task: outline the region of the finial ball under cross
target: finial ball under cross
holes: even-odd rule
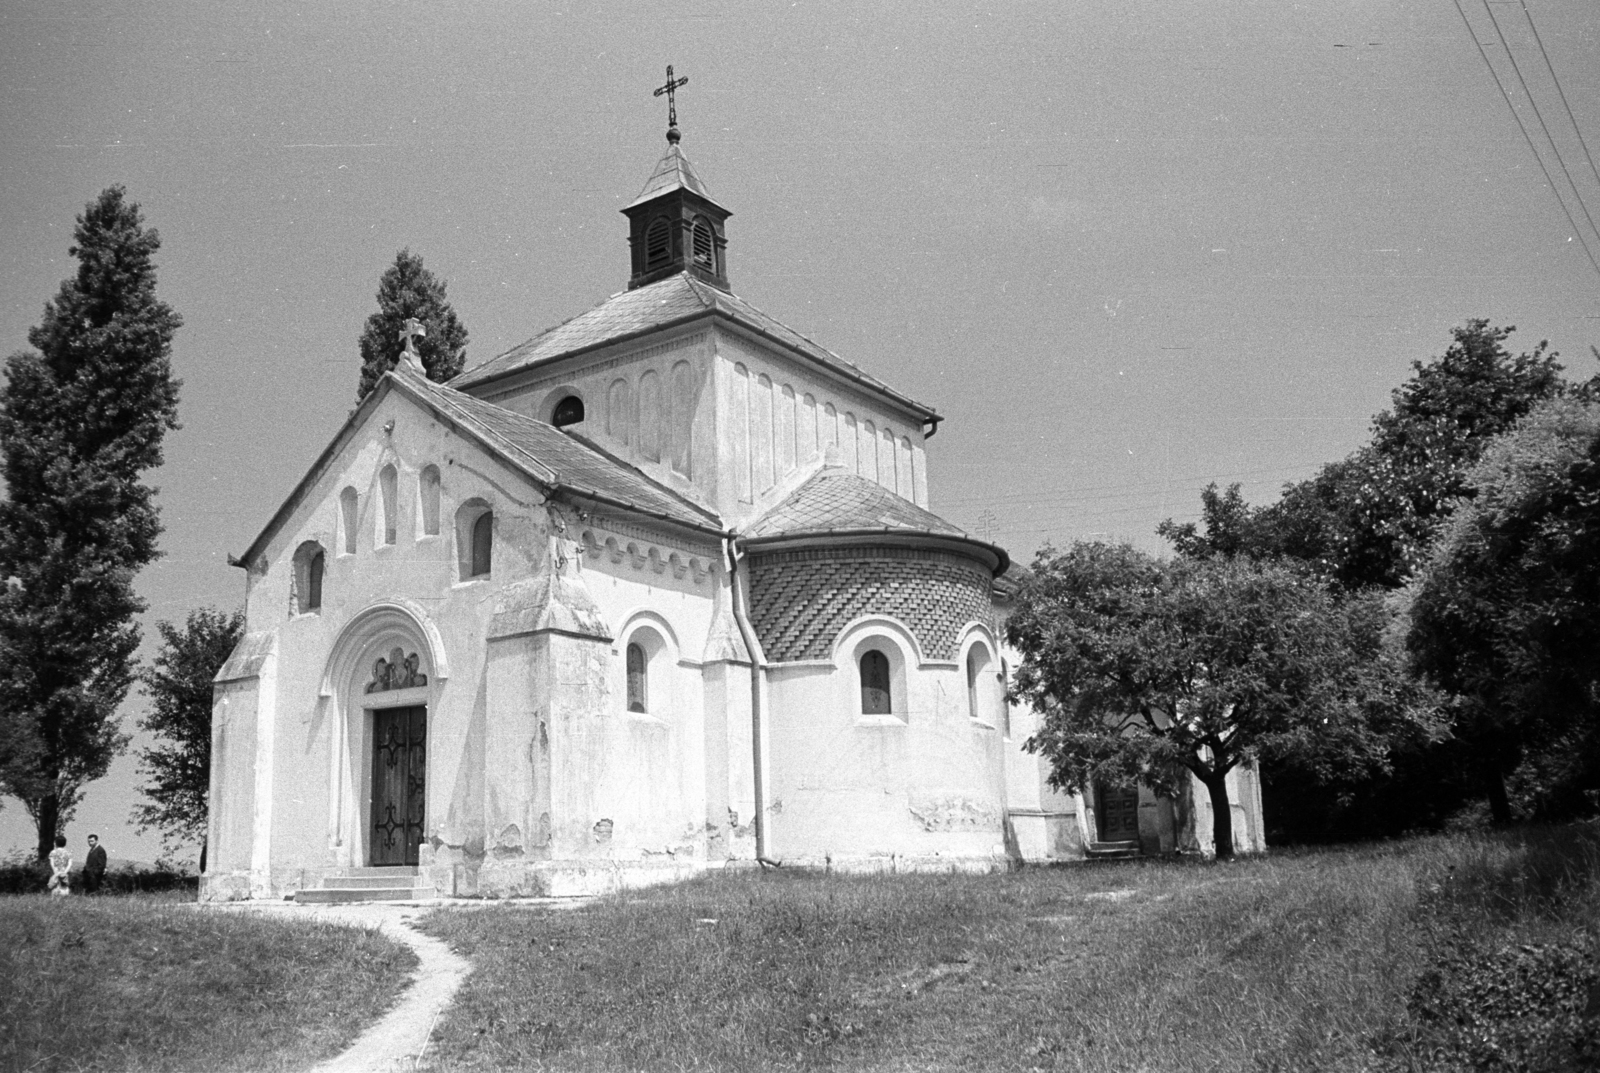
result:
[[[666,69],[667,81],[664,85],[655,89],[652,94],[658,97],[664,94],[668,97],[669,105],[669,128],[667,136],[669,141],[676,142],[679,136],[677,126],[675,107],[675,90],[687,84],[688,80],[687,75],[674,79],[673,67],[669,64]]]

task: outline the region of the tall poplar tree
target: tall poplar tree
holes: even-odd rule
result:
[[[70,254],[78,260],[77,275],[64,281],[28,338],[34,349],[14,353],[6,362],[7,383],[0,390],[0,461],[9,494],[0,510],[0,728],[0,790],[21,800],[36,825],[41,859],[71,815],[87,783],[102,776],[127,741],[114,716],[134,677],[133,655],[141,639],[135,617],[145,606],[133,590],[134,574],[157,556],[158,511],[142,473],[161,464],[163,434],[175,428],[179,383],[171,374],[170,345],[182,319],[155,294],[154,256],[161,243],[119,185],[108,188],[78,216]]]
[[[416,318],[424,327],[426,335],[415,342],[429,380],[443,383],[462,371],[469,333],[447,300],[445,283],[424,267],[422,258],[406,249],[399,251],[393,264],[381,275],[377,297],[379,310],[368,317],[359,340],[362,361],[357,400],[364,399],[387,371],[394,368],[405,347],[400,337],[408,318]]]

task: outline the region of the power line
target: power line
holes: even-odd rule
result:
[[[1453,1],[1483,61],[1488,68],[1532,154],[1539,165],[1572,230],[1579,235],[1581,244],[1596,273],[1600,276],[1600,264],[1590,250],[1567,206],[1514,105],[1509,94],[1472,27],[1459,0]]]
[[[1131,497],[1138,494],[1155,495],[1165,491],[1187,489],[1191,482],[1202,481],[1221,482],[1224,478],[1283,473],[1282,467],[1268,467],[1259,469],[1212,472],[1171,478],[1160,484],[1131,485],[1120,483],[1086,486],[1041,497],[1037,491],[1027,491],[997,495],[984,495],[953,498],[939,497],[939,504],[942,509],[965,504],[991,504],[1023,499],[1040,502]],[[1324,461],[1299,463],[1300,467],[1325,465]],[[1085,493],[1112,492],[1110,496],[1093,496]],[[1282,477],[1285,482],[1296,478]]]
[[[1600,231],[1591,215],[1576,183],[1573,179],[1559,148],[1543,116],[1536,99],[1523,74],[1512,50],[1490,6],[1490,0],[1483,0],[1486,11],[1533,112],[1565,178],[1584,216],[1597,238],[1600,238]],[[1580,233],[1580,238],[1588,249],[1587,238]]]
[[[1549,57],[1525,0],[1521,0],[1521,6],[1533,36],[1538,46],[1570,122],[1577,136],[1596,181],[1600,184],[1600,168],[1597,168],[1581,129],[1573,113],[1557,74]]]

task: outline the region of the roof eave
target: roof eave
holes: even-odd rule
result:
[[[701,524],[674,517],[664,512],[656,511],[623,501],[591,489],[559,482],[555,487],[556,494],[626,511],[696,535],[710,536],[719,540],[726,535],[724,530],[712,523]]]
[[[831,364],[794,346],[781,338],[744,319],[732,315],[722,310],[714,310],[724,319],[801,358],[821,369],[854,383],[858,389],[886,396],[924,422],[936,423],[943,419],[933,408],[909,398],[876,380],[856,371],[840,358],[839,365]]]
[[[801,530],[759,537],[737,537],[738,543],[749,551],[802,550],[820,547],[883,545],[929,548],[952,551],[984,563],[994,576],[1003,575],[1010,565],[1009,555],[1004,549],[958,533],[940,533],[897,527],[865,528],[850,528]]]
[[[850,368],[841,359],[838,365],[823,361],[746,319],[713,305],[663,322],[564,351],[506,371],[474,379],[471,371],[453,379],[450,385],[459,390],[480,387],[604,349],[624,344],[649,335],[688,325],[702,319],[720,319],[768,342],[828,373],[852,383],[860,390],[887,397],[924,422],[936,425],[943,419],[934,408],[918,402]]]
[[[679,179],[662,188],[642,195],[618,211],[625,215],[637,208],[680,190],[686,195],[704,202],[709,206],[716,209],[726,217],[730,217],[734,214],[705,192],[698,190]]]

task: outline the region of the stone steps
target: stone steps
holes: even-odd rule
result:
[[[1111,842],[1090,842],[1085,851],[1086,858],[1092,860],[1106,860],[1135,858],[1141,856],[1140,843],[1135,840]]]
[[[415,901],[437,899],[439,895],[431,883],[420,875],[420,870],[414,867],[364,867],[349,869],[324,877],[319,887],[303,889],[297,892],[294,899],[297,904],[351,904],[365,902]]]

